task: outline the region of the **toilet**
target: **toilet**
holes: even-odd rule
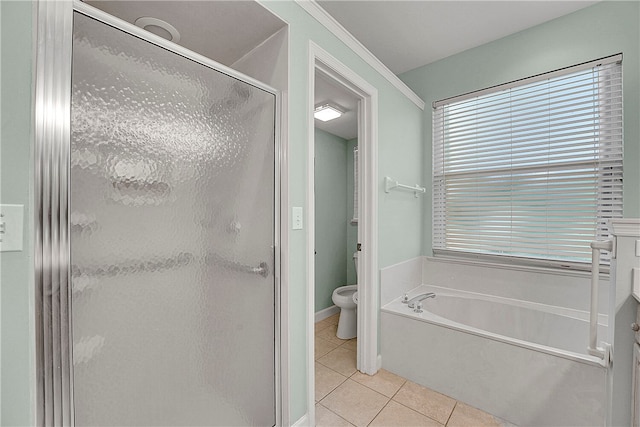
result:
[[[332,300],[336,306],[340,308],[340,313],[336,336],[341,339],[348,339],[355,338],[357,334],[357,284],[353,285],[342,286],[335,289],[332,295]],[[357,277],[358,256],[358,252],[353,253],[353,259],[356,266],[356,275]]]

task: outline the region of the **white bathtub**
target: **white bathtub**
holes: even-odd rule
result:
[[[435,292],[437,297],[423,300],[423,313],[416,313],[401,302],[399,297],[382,307],[381,320],[381,351],[384,368],[418,383],[465,402],[518,425],[592,426],[605,424],[607,370],[597,358],[586,354],[588,339],[588,313],[580,311],[517,300],[483,295],[433,286],[423,285],[409,292],[409,297],[426,292]],[[606,315],[599,318],[601,335],[606,332]]]

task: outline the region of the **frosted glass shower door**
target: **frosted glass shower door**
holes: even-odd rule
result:
[[[73,40],[71,154],[71,223],[73,378],[75,424],[84,425],[275,425],[275,380],[274,179],[275,95],[148,42],[75,11]]]

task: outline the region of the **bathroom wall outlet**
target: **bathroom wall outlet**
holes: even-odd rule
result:
[[[303,229],[303,208],[301,207],[292,207],[292,229],[295,230],[299,230]]]
[[[24,205],[0,205],[0,252],[17,251],[23,251],[23,227]]]

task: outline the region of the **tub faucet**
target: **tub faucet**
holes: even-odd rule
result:
[[[432,292],[428,292],[428,293],[421,294],[415,297],[408,301],[408,307],[410,308],[414,308],[417,302],[421,301],[428,298],[435,298],[436,294]]]

